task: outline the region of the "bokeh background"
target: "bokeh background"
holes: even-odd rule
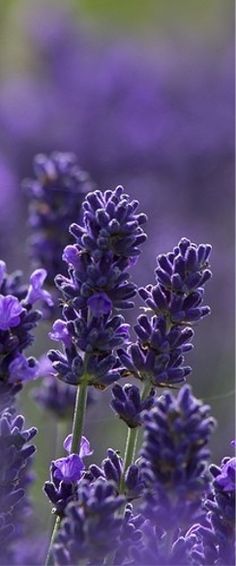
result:
[[[156,254],[171,250],[183,235],[197,242],[208,242],[213,245],[212,264],[214,278],[208,285],[206,296],[213,314],[196,328],[195,349],[190,362],[193,367],[191,381],[195,394],[209,402],[218,421],[218,429],[212,442],[213,459],[217,461],[230,451],[229,444],[234,435],[234,116],[234,55],[233,0],[179,0],[173,3],[162,0],[129,1],[101,0],[61,1],[21,0],[0,0],[0,80],[0,253],[10,269],[23,268],[27,277],[31,268],[27,253],[27,203],[21,188],[21,179],[32,176],[32,160],[35,153],[59,150],[75,152],[82,167],[89,172],[96,185],[103,190],[122,183],[131,196],[140,200],[142,209],[149,215],[148,233],[149,240],[133,275],[140,286],[152,282]],[[29,422],[39,427],[34,496],[43,522],[48,512],[48,505],[40,487],[48,475],[49,460],[55,455],[57,428],[52,418],[41,411],[31,399],[31,392],[28,388],[21,404]],[[88,412],[86,431],[95,450],[94,459],[100,461],[109,445],[123,451],[125,426],[115,420],[108,403],[109,393],[96,395],[96,400]],[[40,331],[34,353],[41,355],[51,346],[47,334],[49,329],[45,322]],[[137,300],[136,316],[140,306]]]

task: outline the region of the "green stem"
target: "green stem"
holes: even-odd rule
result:
[[[135,428],[128,428],[128,432],[126,442],[124,460],[123,472],[120,484],[120,493],[124,492],[125,486],[125,475],[128,468],[133,462],[135,457],[136,450],[140,426]],[[150,392],[151,386],[149,381],[145,381],[143,389],[141,399],[144,400]]]
[[[50,545],[48,551],[47,557],[46,559],[45,566],[51,566],[55,563],[54,562],[52,554],[52,547],[57,534],[60,526],[60,522],[61,520],[59,516],[57,516],[55,520],[51,538]]]
[[[72,440],[71,449],[70,453],[78,453],[79,448],[83,431],[84,420],[85,416],[86,409],[87,395],[87,385],[86,376],[84,376],[83,380],[80,385],[77,391],[76,401],[73,421],[72,432]]]
[[[78,453],[82,435],[83,431],[84,421],[86,409],[87,395],[87,380],[85,374],[81,383],[77,390],[76,400],[73,420],[72,433],[72,443],[70,453]],[[49,548],[46,561],[45,566],[53,566],[52,548],[57,534],[60,527],[61,519],[58,515],[55,520],[52,534]]]

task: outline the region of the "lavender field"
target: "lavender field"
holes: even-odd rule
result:
[[[174,5],[162,0],[134,3],[59,1],[12,0],[0,3],[1,52],[0,57],[0,344],[0,566],[72,566],[99,565],[136,566],[233,565],[235,561],[235,511],[234,304],[234,52],[233,7],[230,1],[209,0],[203,5],[182,0]]]

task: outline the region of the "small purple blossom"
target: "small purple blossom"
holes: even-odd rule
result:
[[[9,383],[24,382],[30,381],[36,379],[38,376],[38,364],[34,358],[27,358],[22,354],[18,354],[10,364],[9,367]]]
[[[64,347],[70,346],[71,342],[71,337],[68,330],[66,322],[60,319],[59,319],[54,322],[51,333],[49,331],[49,336],[52,340],[56,341],[60,341],[66,346]]]
[[[55,479],[62,480],[66,482],[73,482],[78,481],[81,477],[82,472],[84,469],[84,464],[81,458],[76,454],[72,454],[66,457],[58,459],[53,462],[55,467],[54,473]]]
[[[53,306],[54,303],[51,296],[49,292],[42,288],[44,283],[47,276],[47,273],[45,269],[36,269],[32,274],[30,278],[30,283],[27,295],[25,301],[28,304],[34,305],[37,301],[41,301],[45,302],[49,306]]]
[[[8,295],[6,296],[0,295],[0,330],[7,330],[18,326],[20,322],[20,316],[24,309],[22,305],[17,298],[12,295]]]

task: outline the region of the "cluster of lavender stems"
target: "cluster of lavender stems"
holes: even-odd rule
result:
[[[138,289],[132,278],[132,268],[139,259],[141,249],[147,238],[144,228],[147,218],[139,209],[139,202],[131,199],[122,187],[105,191],[81,189],[81,175],[74,155],[53,153],[50,157],[40,156],[35,159],[37,180],[31,186],[31,203],[30,222],[36,243],[33,247],[37,268],[32,274],[28,285],[23,285],[21,273],[8,274],[4,262],[0,263],[0,442],[3,457],[0,466],[0,540],[6,540],[5,564],[19,564],[20,542],[27,544],[28,528],[20,519],[20,510],[32,509],[27,494],[31,482],[30,467],[35,447],[29,443],[36,433],[35,427],[24,431],[24,418],[16,415],[16,399],[25,383],[43,376],[42,384],[32,396],[44,409],[53,413],[57,422],[73,417],[72,430],[63,441],[64,456],[58,455],[52,460],[49,479],[43,489],[53,506],[54,525],[45,565],[59,566],[77,564],[111,564],[123,566],[154,565],[232,565],[234,561],[235,497],[236,458],[225,457],[220,466],[210,465],[209,441],[216,425],[209,406],[195,398],[187,381],[192,369],[184,359],[192,349],[193,327],[211,312],[204,301],[205,285],[211,277],[210,264],[211,245],[205,244],[198,245],[183,237],[170,253],[158,255],[154,283]],[[86,458],[94,453],[84,433],[84,422],[91,389],[102,391],[111,387],[111,407],[116,417],[122,420],[127,432],[124,456],[111,447],[100,465],[92,463],[86,468]],[[50,339],[60,343],[60,349],[50,351],[39,360],[26,357],[25,350],[33,341],[32,331],[45,313],[45,303],[57,317],[49,333]],[[130,327],[124,314],[134,307],[134,299],[139,295],[142,301],[142,312],[134,326],[136,341],[131,340]],[[33,306],[41,300],[43,314]],[[43,288],[45,280],[53,295]],[[137,443],[140,431],[140,449],[137,455]],[[55,308],[52,297],[60,297]],[[130,379],[131,383],[121,384],[124,378]],[[65,231],[60,234],[60,223]],[[50,250],[45,256],[41,250]]]

